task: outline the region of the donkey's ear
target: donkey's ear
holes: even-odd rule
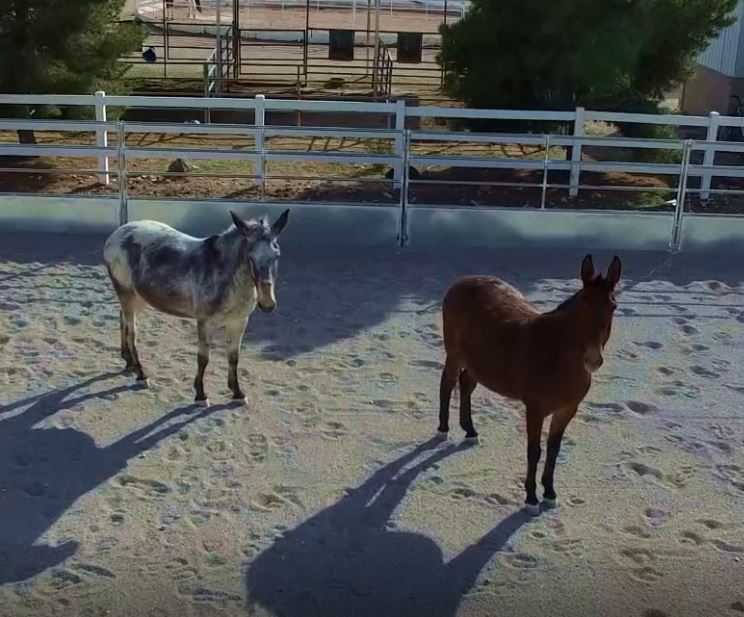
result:
[[[284,211],[274,223],[271,228],[271,233],[272,237],[277,237],[281,235],[285,228],[287,224],[290,210],[288,209]]]
[[[588,285],[594,280],[595,276],[595,270],[592,257],[589,253],[584,258],[581,265],[581,278],[584,285]]]
[[[229,213],[235,225],[238,229],[243,231],[247,230],[247,226],[245,221],[237,214],[234,211],[230,210]]]
[[[231,216],[236,227],[244,236],[250,239],[255,239],[256,235],[260,232],[261,228],[254,220],[247,221],[234,212],[230,211]]]
[[[619,282],[622,270],[622,264],[620,259],[616,256],[614,256],[608,270],[606,278],[607,284],[613,289],[617,284]]]

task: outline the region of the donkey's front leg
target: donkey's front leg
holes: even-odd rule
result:
[[[197,372],[194,383],[195,395],[195,404],[208,407],[209,403],[205,393],[203,381],[204,373],[209,361],[210,348],[215,329],[213,323],[208,320],[199,320],[197,323],[198,339]]]
[[[228,386],[231,390],[233,394],[233,399],[237,401],[245,401],[246,397],[244,393],[239,386],[237,369],[239,360],[240,350],[242,339],[247,323],[247,319],[244,315],[240,317],[228,320],[225,325],[226,350],[229,368],[228,373]]]
[[[555,508],[557,501],[557,496],[554,486],[554,475],[557,458],[560,450],[561,442],[564,432],[568,425],[575,415],[577,411],[577,407],[573,407],[554,412],[552,419],[547,444],[547,457],[542,478],[542,484],[544,488],[543,501],[544,505],[549,508]]]

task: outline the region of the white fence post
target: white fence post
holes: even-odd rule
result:
[[[720,115],[717,111],[712,111],[709,115],[709,122],[706,139],[708,143],[706,146],[703,163],[706,168],[714,165],[716,151],[715,146],[711,146],[709,142],[716,142],[718,138]],[[704,171],[701,178],[701,191],[700,196],[702,200],[707,200],[710,196],[711,183],[713,174],[709,171]]]
[[[255,118],[254,123],[258,131],[255,138],[256,149],[258,153],[257,174],[259,181],[261,196],[263,199],[265,191],[265,95],[258,93],[255,97]]]
[[[128,222],[128,184],[126,164],[126,132],[124,123],[120,120],[117,124],[117,146],[118,154],[117,158],[120,202],[119,209],[119,224],[123,225]]]
[[[396,101],[395,118],[395,124],[394,128],[396,132],[394,140],[395,154],[396,160],[394,164],[394,188],[399,188],[403,174],[403,167],[404,149],[405,141],[404,136],[406,116],[406,103],[405,99],[401,98]]]
[[[541,199],[541,203],[540,208],[544,210],[546,206],[546,202],[548,186],[548,179],[550,160],[550,135],[546,134],[544,137],[544,146],[545,152],[543,168],[543,175]]]
[[[572,148],[571,164],[569,188],[569,196],[574,197],[578,196],[580,180],[580,173],[582,154],[582,145],[580,141],[574,141]],[[574,138],[580,138],[584,136],[584,117],[585,109],[582,107],[576,107],[573,134]]]
[[[107,116],[104,91],[95,91],[95,118],[97,122],[107,122]],[[106,185],[110,184],[110,178],[108,173],[109,169],[109,160],[106,154],[101,153],[98,157],[98,168],[99,172],[98,181]],[[105,128],[99,127],[96,130],[96,143],[98,148],[108,148],[107,132]]]
[[[400,213],[398,240],[399,246],[403,247],[407,245],[408,241],[408,231],[409,227],[408,222],[409,180],[410,132],[410,130],[404,130],[403,135],[401,155],[403,160],[403,171],[400,186]]]

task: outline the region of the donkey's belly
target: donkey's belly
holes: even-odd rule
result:
[[[508,398],[522,400],[523,380],[514,360],[506,361],[501,358],[489,357],[484,354],[478,354],[465,359],[464,366],[479,384],[496,393]]]
[[[474,375],[479,383],[488,389],[502,396],[515,400],[523,400],[523,392],[520,384],[510,379],[503,379],[495,378],[490,375],[480,378],[476,373]]]
[[[195,316],[192,304],[188,299],[181,295],[170,292],[166,289],[159,290],[149,286],[141,286],[136,289],[138,294],[145,302],[158,311],[174,316],[184,318],[194,318]]]

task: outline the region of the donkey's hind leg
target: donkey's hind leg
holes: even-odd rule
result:
[[[460,398],[460,426],[465,431],[467,440],[476,441],[478,436],[473,424],[471,406],[471,396],[478,383],[466,368],[459,374]]]
[[[528,439],[527,456],[528,462],[527,469],[527,473],[524,484],[526,492],[525,508],[528,514],[535,516],[539,514],[539,502],[536,493],[536,474],[537,468],[541,455],[541,447],[540,442],[543,423],[545,415],[542,409],[531,406],[528,404],[526,410],[527,437]]]
[[[107,267],[108,273],[113,287],[120,305],[120,353],[122,358],[125,362],[125,371],[131,371],[135,368],[132,353],[129,345],[128,334],[129,327],[125,316],[125,312],[133,308],[134,296],[134,292],[130,289],[124,286],[114,275],[111,267]]]
[[[121,357],[126,362],[124,371],[128,372],[134,370],[134,365],[131,352],[129,348],[126,322],[122,311],[120,311],[120,329],[121,351]]]
[[[136,295],[133,293],[120,296],[122,304],[122,318],[128,350],[131,356],[132,367],[137,376],[137,381],[146,386],[147,384],[147,377],[141,364],[136,346],[136,313],[139,307]]]
[[[443,439],[446,439],[449,431],[449,422],[450,404],[452,392],[457,382],[460,366],[449,353],[446,358],[440,381],[440,402],[438,436]]]
[[[214,332],[214,324],[206,320],[200,320],[197,322],[198,340],[197,371],[194,383],[195,395],[195,404],[203,406],[208,406],[209,402],[205,393],[203,380],[205,371],[209,361],[210,348]]]

